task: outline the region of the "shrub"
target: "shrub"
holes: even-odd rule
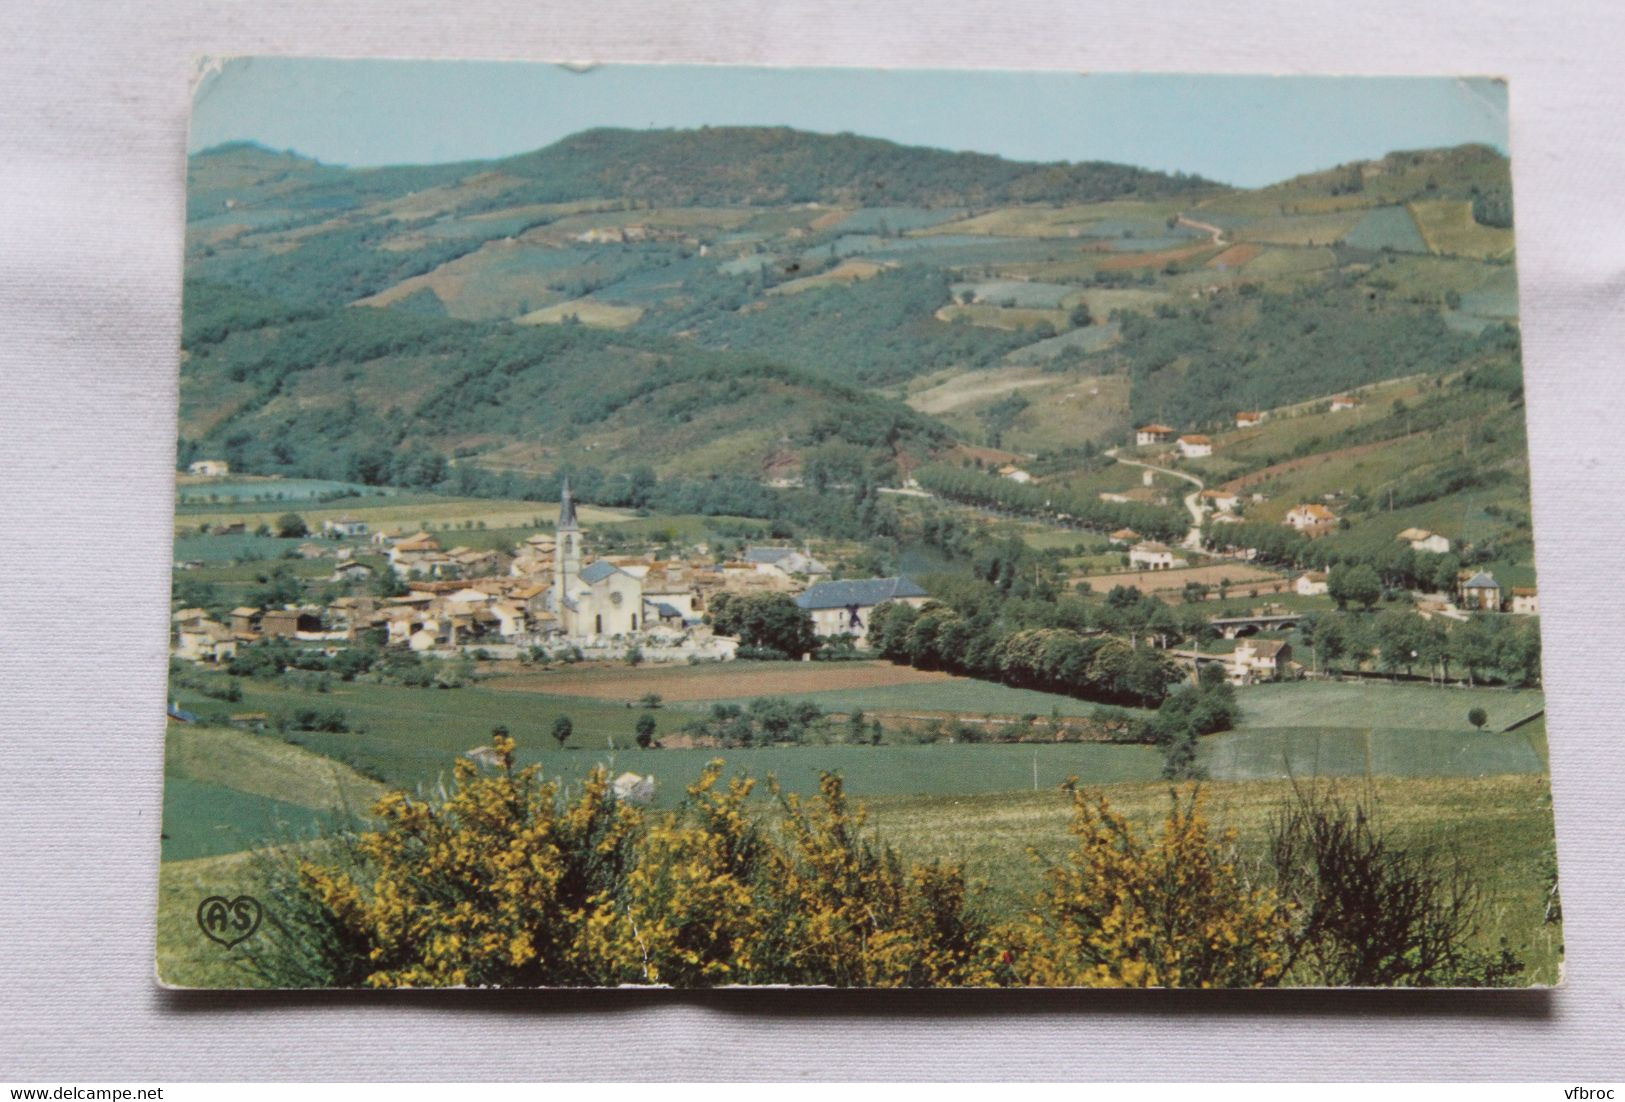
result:
[[[1101,795],[1089,795],[1070,783],[1076,846],[1063,863],[1049,871],[1049,887],[1038,895],[1029,921],[1012,930],[1011,965],[1019,982],[1055,986],[1087,985],[1121,987],[1272,986],[1283,980],[1289,961],[1292,908],[1271,889],[1251,883],[1234,858],[1234,833],[1211,837],[1200,791],[1192,787],[1175,794],[1160,836],[1148,841]]]
[[[1295,965],[1306,981],[1325,986],[1501,986],[1524,969],[1504,946],[1498,954],[1486,954],[1470,946],[1477,931],[1481,895],[1460,868],[1427,850],[1410,850],[1395,845],[1379,827],[1369,800],[1346,802],[1333,791],[1298,788],[1293,802],[1281,810],[1272,831],[1272,857],[1278,890],[1294,902],[1298,916],[1291,943]]]

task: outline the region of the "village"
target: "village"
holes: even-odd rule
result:
[[[687,556],[619,555],[591,558],[566,479],[555,532],[531,535],[507,553],[445,546],[428,531],[393,537],[370,531],[366,521],[346,516],[324,522],[323,541],[301,544],[300,555],[334,560],[330,583],[361,588],[375,582],[375,568],[360,560],[358,552],[382,552],[385,570],[403,592],[390,596],[350,593],[323,605],[293,604],[275,608],[241,606],[231,610],[229,624],[211,617],[205,608],[182,608],[173,613],[175,657],[216,664],[233,658],[239,646],[279,638],[337,649],[369,637],[430,657],[454,656],[476,649],[493,660],[512,659],[534,650],[569,650],[572,658],[621,660],[635,647],[641,662],[719,661],[733,658],[739,641],[712,632],[706,613],[720,595],[786,594],[805,610],[818,636],[863,642],[869,611],[887,601],[923,604],[927,592],[906,577],[830,581],[828,567],[802,549],[780,546],[746,547],[741,558],[716,561],[701,546]]]
[[[528,535],[507,550],[447,546],[429,530],[388,534],[349,514],[323,519],[320,536],[297,547],[300,558],[333,561],[327,583],[345,590],[325,603],[288,602],[278,607],[237,606],[223,619],[200,607],[182,607],[173,613],[172,653],[179,659],[213,665],[231,661],[239,648],[272,638],[316,646],[331,654],[361,641],[409,651],[428,659],[475,655],[490,662],[568,654],[569,659],[669,663],[729,661],[737,656],[740,640],[714,630],[709,613],[720,596],[786,595],[804,612],[816,637],[861,652],[873,610],[890,601],[921,608],[931,595],[910,576],[838,578],[806,546],[745,545],[735,557],[718,557],[703,543],[677,550],[592,556],[566,478],[555,528]],[[1120,527],[1106,538],[1121,554],[1121,568],[1073,580],[1079,591],[1100,594],[1128,587],[1187,603],[1227,602],[1205,618],[1213,643],[1170,652],[1191,667],[1218,665],[1232,685],[1323,676],[1312,656],[1294,653],[1290,636],[1312,610],[1344,607],[1351,594],[1339,591],[1332,570],[1268,571],[1257,568],[1258,549],[1225,539],[1226,526],[1243,524],[1247,508],[1269,500],[1262,492],[1204,487],[1200,479],[1172,468],[1183,459],[1209,458],[1216,447],[1213,438],[1152,422],[1134,430],[1135,466],[1143,467],[1143,491],[1102,492],[1102,501],[1169,501],[1152,488],[1154,471],[1182,478],[1200,487],[1184,499],[1194,524],[1177,547]],[[1402,595],[1419,619],[1466,622],[1479,612],[1535,617],[1539,611],[1535,587],[1503,586],[1491,571],[1465,566],[1447,583],[1433,569],[1419,572],[1431,581]],[[1313,541],[1347,524],[1327,502],[1308,501],[1288,507],[1279,525]],[[1441,563],[1457,549],[1448,537],[1415,527],[1399,531],[1394,542],[1422,563]],[[222,479],[231,472],[221,459],[190,463],[189,476]],[[1234,417],[1238,430],[1260,426],[1270,413],[1244,410]],[[997,475],[1023,486],[1033,481],[1027,470],[1007,463]],[[1328,401],[1331,412],[1357,408],[1360,398],[1339,394]],[[899,492],[928,498],[910,481]],[[238,523],[220,528],[223,535],[244,534]],[[1238,610],[1232,592],[1254,603]]]

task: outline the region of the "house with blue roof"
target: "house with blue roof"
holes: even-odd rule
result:
[[[905,576],[899,577],[821,582],[813,585],[796,598],[796,604],[810,613],[817,636],[824,637],[852,635],[859,644],[866,638],[869,616],[876,606],[892,601],[919,607],[929,599],[927,591]]]

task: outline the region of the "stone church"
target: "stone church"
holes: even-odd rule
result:
[[[554,579],[550,603],[558,619],[560,630],[569,638],[583,640],[638,633],[645,629],[643,580],[609,562],[595,561],[583,567],[583,540],[567,477],[562,488],[554,561]]]

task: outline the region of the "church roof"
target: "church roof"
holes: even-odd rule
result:
[[[1500,588],[1498,583],[1491,574],[1484,572],[1478,572],[1463,584],[1463,588]]]
[[[579,576],[584,581],[590,584],[597,583],[613,574],[623,572],[615,565],[603,560],[597,560],[582,569]]]
[[[870,607],[895,599],[928,596],[927,592],[907,577],[822,582],[811,586],[796,599],[797,606],[808,610],[838,608],[853,606]]]

